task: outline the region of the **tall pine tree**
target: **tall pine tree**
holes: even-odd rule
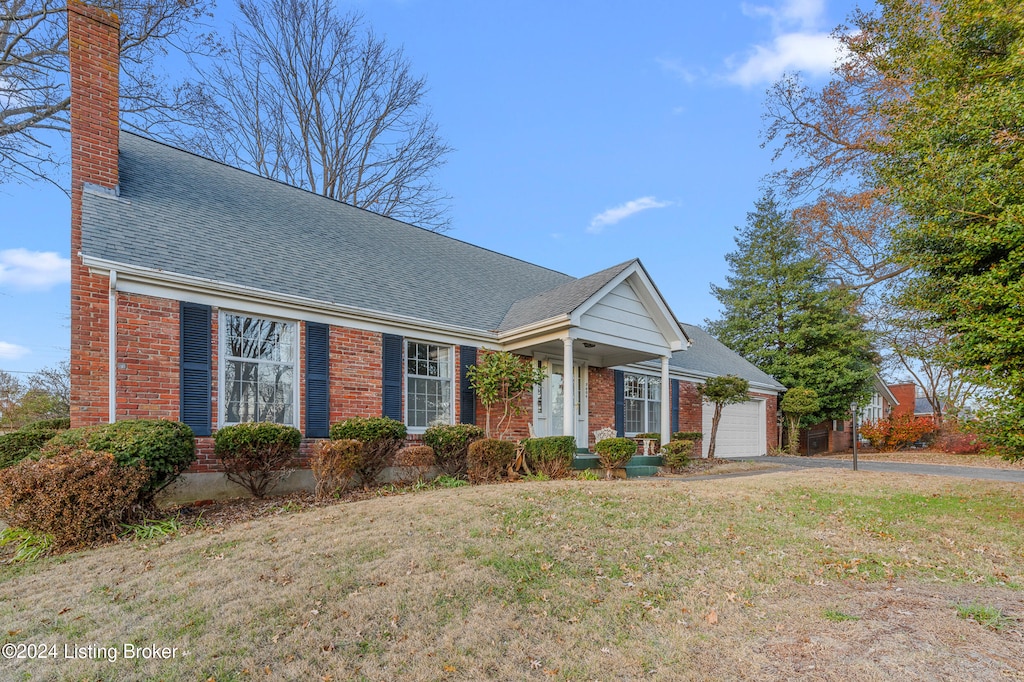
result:
[[[851,403],[863,401],[870,391],[876,357],[863,319],[855,310],[856,297],[852,293],[829,282],[823,264],[807,254],[792,223],[784,215],[772,193],[768,192],[757,202],[755,211],[748,214],[747,224],[736,238],[737,250],[726,256],[731,272],[724,287],[712,284],[711,291],[725,309],[722,319],[708,323],[708,329],[716,338],[789,388],[800,386],[815,390],[820,398],[817,412],[803,416],[803,424],[812,424],[825,419],[841,419],[848,414]]]

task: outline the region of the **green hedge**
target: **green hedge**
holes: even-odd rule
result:
[[[294,427],[268,422],[247,422],[220,428],[214,436],[215,452],[228,479],[247,488],[254,497],[262,498],[273,483],[281,478],[288,470],[284,468],[298,455],[302,437],[300,431]]]
[[[436,462],[445,474],[452,476],[464,476],[467,471],[467,463],[468,449],[471,443],[481,439],[486,435],[481,427],[471,424],[431,425],[423,435],[423,441],[425,445],[430,446],[433,450]]]
[[[512,465],[516,457],[516,446],[514,442],[495,439],[482,439],[470,443],[468,457],[468,475],[471,482],[480,483],[502,479],[507,473],[508,467]]]
[[[596,443],[594,447],[602,466],[606,469],[616,468],[622,466],[632,458],[637,452],[637,442],[631,438],[618,437],[603,440]]]
[[[357,470],[364,488],[368,488],[378,483],[380,475],[385,468],[393,464],[395,456],[404,444],[407,433],[406,426],[399,421],[386,417],[374,417],[368,418],[356,417],[331,425],[330,436],[332,440],[348,439],[361,441],[363,445],[363,455]]]
[[[689,432],[681,431],[672,433],[672,441],[685,441],[683,440],[696,441],[701,440],[703,435],[701,432]]]
[[[27,431],[22,430],[0,435],[0,470],[14,465],[36,452],[60,432],[47,430]]]
[[[165,420],[129,420],[112,423],[72,429],[59,433],[47,443],[43,450],[44,456],[49,450],[65,446],[113,454],[119,466],[144,466],[150,471],[150,479],[143,493],[147,500],[171,483],[195,461],[195,440],[191,428],[180,422]]]
[[[552,478],[564,477],[572,467],[572,463],[576,453],[576,440],[571,436],[552,436],[528,439],[522,441],[526,452],[527,464],[532,470],[542,473]]]
[[[673,440],[663,446],[661,452],[664,464],[673,469],[678,469],[686,466],[693,452],[694,446],[694,441],[690,440]]]
[[[32,432],[39,431],[62,431],[70,429],[70,418],[58,418],[39,420],[26,425],[19,430],[25,432],[28,431]]]

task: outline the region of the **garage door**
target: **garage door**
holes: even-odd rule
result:
[[[716,440],[716,456],[727,457],[757,456],[766,454],[765,439],[764,402],[751,400],[743,403],[724,406]],[[714,406],[703,404],[703,454],[706,456],[709,445]]]

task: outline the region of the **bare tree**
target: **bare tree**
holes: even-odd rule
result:
[[[49,396],[50,402],[51,417],[70,417],[70,363],[67,359],[59,362],[55,366],[42,368],[32,375],[29,382],[31,389]]]
[[[69,125],[66,1],[62,0],[0,0],[0,181],[45,179],[63,187],[65,178],[60,165]],[[212,0],[96,0],[93,4],[118,14],[121,21],[121,107],[122,125],[154,136],[168,133],[180,120],[182,114],[199,105],[192,90],[166,87],[166,80],[155,67],[158,57],[172,48],[191,53],[214,50],[211,35],[195,32],[195,26],[212,4]]]
[[[206,84],[193,86],[214,96],[217,106],[207,110],[190,143],[201,152],[233,165],[369,210],[440,231],[448,228],[448,198],[432,183],[432,175],[452,149],[442,140],[425,102],[426,81],[413,75],[401,49],[392,49],[365,27],[359,14],[337,15],[328,0],[242,0],[237,4],[245,22],[233,29],[229,47],[214,67],[202,69]]]

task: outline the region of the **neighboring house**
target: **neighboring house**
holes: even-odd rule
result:
[[[890,385],[889,388],[899,397],[900,403],[898,408],[893,411],[894,416],[910,415],[930,419],[934,424],[939,421],[934,413],[934,408],[915,383],[908,382],[900,384]],[[946,404],[942,402],[943,412]]]
[[[815,454],[826,451],[831,452],[844,451],[852,448],[852,420],[827,420],[801,431],[801,450],[807,454]],[[890,387],[884,383],[879,375],[875,375],[873,382],[873,392],[869,403],[859,410],[858,423],[876,422],[880,419],[887,418],[901,403]]]
[[[329,424],[353,416],[388,416],[405,422],[413,439],[433,423],[483,423],[482,409],[465,375],[484,349],[507,350],[532,359],[548,376],[511,435],[573,435],[581,449],[593,444],[593,431],[611,426],[624,435],[657,431],[665,441],[673,430],[701,430],[710,420],[694,389],[705,377],[732,372],[751,381],[750,402],[727,409],[717,445],[721,454],[761,455],[776,444],[776,401],[784,387],[697,328],[679,323],[639,260],[633,259],[579,279],[279,183],[118,129],[117,118],[117,19],[74,0],[69,5],[72,141],[72,425],[138,418],[180,418],[198,435],[198,461],[192,473],[216,472],[211,435],[220,426],[255,419],[298,426],[306,438],[302,453],[308,454],[310,439],[327,437]]]

